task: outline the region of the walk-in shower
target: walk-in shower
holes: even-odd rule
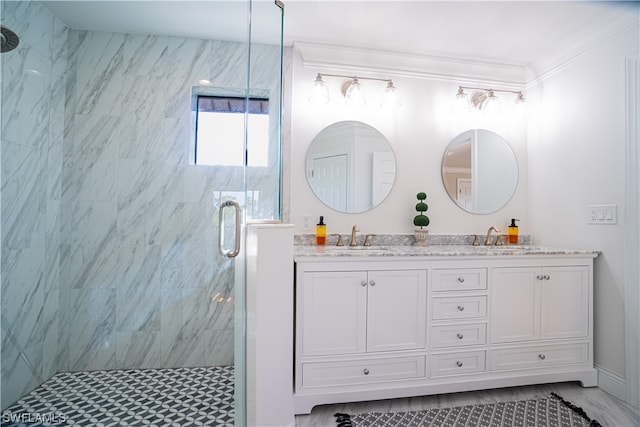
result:
[[[165,425],[191,417],[210,425],[228,424],[233,418],[241,426],[244,415],[244,301],[235,294],[245,286],[243,271],[218,251],[218,208],[231,199],[241,206],[242,219],[279,220],[282,39],[283,8],[273,2],[247,0],[236,2],[111,2],[1,1],[2,52],[12,44],[13,50],[0,58],[2,70],[1,110],[1,291],[2,423],[7,414],[61,415],[82,425],[96,425],[96,415],[109,413],[125,425],[140,425],[140,417]],[[193,164],[194,126],[193,93],[233,95],[247,106],[253,97],[268,98],[267,164],[261,167]],[[156,29],[106,27],[107,16],[142,13],[141,23],[146,21],[145,6],[169,20],[195,6],[193,24],[181,29],[162,24]],[[235,34],[194,34],[198,16],[212,17],[204,29],[221,28],[221,22]],[[255,28],[272,33],[269,42],[259,36]],[[100,17],[101,27],[92,29],[90,17]],[[155,404],[143,399],[153,396],[161,397]],[[19,36],[4,33],[10,27]],[[243,135],[238,144],[246,149]]]

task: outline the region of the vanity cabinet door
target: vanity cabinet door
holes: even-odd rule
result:
[[[546,268],[542,270],[541,291],[541,338],[546,339],[577,338],[589,336],[589,271],[587,266],[575,266],[573,267],[560,267]]]
[[[400,270],[398,271],[369,271],[368,276],[369,285],[368,294],[367,351],[372,352],[426,348],[426,317],[427,295],[427,282],[425,270]]]
[[[310,272],[304,274],[302,309],[302,330],[299,335],[302,339],[302,346],[303,356],[335,355],[344,354],[364,353],[366,349],[367,294],[368,282],[366,272]]]
[[[500,343],[545,339],[580,338],[589,337],[589,271],[587,266],[569,266],[571,267],[507,268],[497,268],[493,269],[491,316],[491,342]]]
[[[524,268],[497,268],[493,269],[491,288],[490,294],[491,298],[490,320],[491,328],[491,343],[497,343],[514,342],[538,339],[540,333],[539,329],[540,321],[540,288],[538,284],[539,268]]]
[[[301,340],[303,356],[337,355],[426,348],[426,324],[427,282],[425,270],[397,270],[399,271],[310,272],[304,274]]]

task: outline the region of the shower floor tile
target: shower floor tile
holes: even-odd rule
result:
[[[230,367],[160,369],[150,370],[121,370],[59,373],[5,410],[2,415],[2,427],[63,425],[100,427],[121,426],[180,426],[234,426],[234,369]]]

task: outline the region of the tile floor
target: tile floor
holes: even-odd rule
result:
[[[140,370],[124,370],[59,373],[9,407],[2,414],[2,427],[27,426],[31,427],[56,425],[101,427],[120,426],[156,426],[160,427],[177,426],[234,426],[234,369],[230,366],[225,367]]]

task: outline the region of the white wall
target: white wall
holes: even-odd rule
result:
[[[535,110],[528,123],[529,183],[531,230],[535,244],[599,250],[603,252],[595,263],[595,363],[623,379],[625,375],[625,327],[624,320],[625,298],[625,228],[629,219],[625,217],[625,164],[626,160],[624,62],[625,56],[637,58],[639,50],[638,25],[593,48],[555,72],[532,85],[527,89],[528,99]],[[618,208],[618,225],[588,225],[586,221],[587,205],[616,204]]]
[[[305,67],[300,52],[294,49],[292,93],[291,128],[291,222],[295,224],[295,234],[313,233],[314,229],[303,229],[302,215],[308,214],[313,218],[323,215],[327,223],[327,233],[348,233],[354,224],[358,224],[362,233],[392,234],[413,232],[414,207],[417,202],[416,194],[421,191],[427,192],[428,215],[431,221],[429,228],[432,234],[483,234],[491,225],[506,229],[511,217],[521,218],[521,233],[529,233],[527,206],[527,158],[524,119],[516,119],[491,122],[484,119],[468,119],[452,116],[449,109],[459,86],[470,82],[374,73],[366,68],[356,72],[365,77],[392,78],[402,100],[402,108],[389,114],[380,108],[378,94],[382,93],[385,83],[360,80],[366,91],[369,101],[361,109],[351,109],[345,105],[339,89],[344,79],[327,77],[331,100],[328,105],[314,106],[308,102],[309,91],[317,73],[354,74],[352,70],[348,72],[327,68]],[[397,159],[397,172],[396,181],[390,194],[379,206],[368,212],[360,214],[346,214],[337,212],[325,206],[313,195],[305,176],[305,156],[307,148],[317,133],[332,123],[343,120],[358,120],[377,128],[390,142]],[[485,128],[499,133],[510,143],[517,156],[520,172],[520,180],[514,196],[506,207],[493,214],[485,215],[472,215],[459,208],[446,194],[441,177],[441,160],[447,144],[459,134],[471,128]]]

